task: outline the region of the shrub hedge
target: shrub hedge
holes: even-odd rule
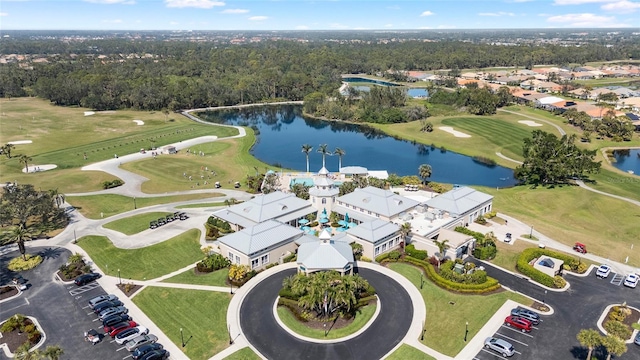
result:
[[[534,259],[544,255],[563,260],[568,267],[573,270],[581,270],[586,271],[586,267],[580,265],[583,264],[571,256],[550,250],[538,248],[530,248],[524,250],[520,255],[517,262],[517,269],[523,274],[529,277],[533,280],[543,285],[554,288],[561,288],[565,286],[566,282],[561,277],[557,276],[554,278],[534,268],[529,262]]]
[[[405,252],[407,255],[417,259],[422,260],[426,259],[428,256],[428,252],[425,250],[416,250],[414,244],[410,244],[405,247]]]

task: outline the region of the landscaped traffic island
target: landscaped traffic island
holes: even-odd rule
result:
[[[358,331],[367,325],[374,316],[378,305],[375,291],[366,280],[358,275],[342,275],[336,271],[325,271],[306,275],[301,273],[285,278],[283,282],[283,288],[280,290],[276,315],[282,324],[293,332],[306,337],[318,339],[335,339],[345,337]]]

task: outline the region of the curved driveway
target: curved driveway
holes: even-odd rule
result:
[[[279,272],[263,280],[246,295],[240,310],[240,323],[246,339],[266,358],[283,360],[288,359],[332,359],[346,360],[351,359],[380,359],[402,341],[412,322],[413,308],[410,296],[400,284],[387,276],[372,270],[359,268],[359,274],[368,281],[377,291],[381,306],[380,313],[371,326],[355,338],[345,341],[328,344],[311,343],[294,337],[280,327],[273,316],[273,306],[284,278],[295,273],[294,269]]]

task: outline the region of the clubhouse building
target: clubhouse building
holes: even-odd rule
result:
[[[236,232],[219,238],[216,242],[220,253],[236,264],[243,264],[257,270],[282,261],[285,256],[296,252],[299,272],[309,273],[321,270],[332,269],[345,274],[351,273],[355,264],[350,244],[357,243],[363,247],[362,256],[371,259],[400,247],[404,241],[432,255],[440,251],[433,240],[448,240],[449,247],[444,256],[451,258],[461,258],[471,253],[475,245],[473,237],[454,231],[455,227],[466,226],[480,216],[492,211],[492,196],[467,187],[456,187],[450,191],[433,197],[401,195],[393,191],[370,187],[360,188],[341,197],[332,177],[324,168],[313,179],[313,185],[309,190],[310,200],[303,200],[290,193],[279,191],[257,196],[246,202],[234,205],[214,212],[212,216],[227,222]],[[328,215],[333,213],[334,221],[337,215],[339,227],[332,227]],[[400,229],[410,223],[410,232],[405,239]],[[313,229],[307,226],[309,222],[319,224]]]

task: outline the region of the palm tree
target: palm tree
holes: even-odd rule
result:
[[[16,349],[15,355],[15,359],[20,360],[38,360],[41,358],[41,354],[38,350],[30,351],[29,350],[32,346],[30,342],[25,342]]]
[[[602,343],[602,336],[597,330],[593,329],[583,329],[577,334],[577,338],[581,345],[588,348],[588,354],[586,358],[587,360],[591,360],[592,351]]]
[[[400,231],[403,237],[403,241],[404,245],[402,246],[403,250],[406,245],[406,240],[408,236],[411,232],[411,223],[407,222],[401,225],[400,230]]]
[[[313,147],[311,145],[307,144],[303,144],[302,147],[302,151],[306,156],[306,166],[307,174],[309,171],[309,154],[313,149]]]
[[[606,349],[608,354],[606,360],[610,360],[612,355],[619,356],[623,354],[627,351],[626,343],[625,345],[624,341],[615,336],[611,335],[606,335],[608,336],[602,338],[602,344]]]
[[[432,174],[432,168],[430,165],[426,164],[421,164],[423,165],[420,165],[418,170],[419,176],[422,180],[425,185],[427,180]]]
[[[440,262],[442,262],[444,260],[446,251],[450,246],[448,244],[449,240],[447,239],[441,240],[443,241],[433,240],[434,244],[435,243],[439,250],[440,256]]]
[[[328,145],[326,144],[320,144],[318,149],[317,152],[322,154],[322,161],[323,169],[325,166],[325,156],[331,154],[331,152],[327,150]]]
[[[346,151],[340,148],[336,147],[333,153],[333,155],[335,155],[339,156],[339,171],[342,167],[342,158],[346,153]]]
[[[3,151],[7,158],[11,158],[11,152],[14,147],[15,149],[15,145],[11,144],[12,143],[8,143],[2,147]]]
[[[59,360],[60,358],[64,353],[63,349],[58,345],[50,345],[46,347],[42,353],[42,355],[50,360]]]
[[[26,171],[27,174],[29,172],[28,167],[28,163],[33,159],[27,155],[24,155],[24,154],[20,156],[19,161],[20,163],[24,164]]]
[[[13,228],[10,237],[10,241],[18,243],[19,250],[23,257],[23,260],[27,260],[25,255],[26,251],[24,244],[26,240],[30,239],[31,233],[21,224]]]

